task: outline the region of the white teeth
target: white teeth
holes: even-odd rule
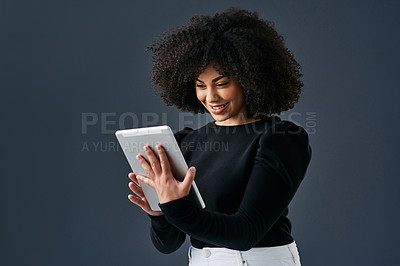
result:
[[[224,105],[217,107],[211,107],[212,109],[217,110],[222,108],[226,106],[228,104],[224,104]]]

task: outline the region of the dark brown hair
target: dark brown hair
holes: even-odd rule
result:
[[[252,12],[236,7],[231,7],[226,10],[213,16],[205,15],[193,15],[188,24],[174,28],[163,33],[144,50],[153,52],[152,79],[156,90],[167,105],[173,105],[184,111],[196,113],[202,113],[206,110],[196,97],[195,81],[210,63],[219,73],[235,77],[243,87],[248,118],[280,113],[292,108],[298,100],[303,84],[301,80],[300,66],[292,54],[286,47],[282,36],[277,33],[272,22],[260,19],[257,12]]]

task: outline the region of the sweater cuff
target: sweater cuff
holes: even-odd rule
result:
[[[147,214],[150,218],[152,220],[156,221],[160,221],[165,220],[165,216],[164,215],[156,216],[151,215],[147,213]]]
[[[162,230],[169,227],[170,225],[170,224],[167,220],[165,216],[166,215],[157,216],[153,216],[149,214],[146,214],[150,217],[151,221],[151,226],[156,229],[161,230]]]
[[[193,201],[192,198],[189,192],[189,194],[181,198],[164,203],[159,203],[160,208],[164,214],[166,219],[170,222],[178,221],[187,218],[188,215],[193,212],[193,209],[197,208],[197,207]]]

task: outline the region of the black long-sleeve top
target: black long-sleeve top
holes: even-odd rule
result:
[[[224,247],[237,250],[247,250],[253,247],[268,247],[289,244],[294,240],[291,234],[291,223],[287,217],[289,204],[305,175],[311,156],[311,149],[306,131],[301,127],[289,121],[282,120],[278,117],[272,117],[247,124],[232,126],[218,126],[213,121],[196,130],[186,127],[174,135],[189,167],[196,166],[195,181],[205,203],[206,209],[198,208],[190,195],[159,205],[165,215],[159,216],[151,216],[151,239],[156,248],[162,253],[170,253],[178,249],[186,239],[186,234],[190,236],[191,244],[196,248],[211,247]]]

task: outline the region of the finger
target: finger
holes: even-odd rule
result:
[[[142,199],[144,202],[144,208],[142,209],[147,210],[151,210],[150,206],[146,198],[144,196]]]
[[[148,185],[152,188],[156,190],[154,181],[147,177],[140,175],[139,176],[138,174],[137,179]]]
[[[131,190],[131,191],[137,195],[141,198],[145,197],[145,196],[141,188],[136,185],[132,182],[131,181],[128,185],[128,186]]]
[[[128,176],[136,185],[140,187],[139,183],[136,177],[135,173],[131,172],[133,173],[129,173]]]
[[[150,179],[151,178],[154,176],[154,173],[152,169],[149,164],[141,154],[139,153],[136,157],[139,162],[142,166],[142,167],[145,171]]]
[[[164,148],[160,143],[159,145],[157,145],[158,152],[159,154],[160,162],[163,174],[164,173],[170,173],[171,171],[171,170],[168,158]],[[164,175],[165,177],[168,175]]]
[[[145,202],[141,199],[138,198],[131,194],[129,194],[128,197],[129,200],[133,203],[137,205],[143,209],[145,206]]]
[[[184,179],[181,184],[185,189],[188,193],[190,190],[190,188],[195,178],[196,169],[193,166],[189,168],[184,178]]]
[[[160,211],[152,211],[152,210],[146,198],[142,198],[142,199],[144,202],[144,207],[141,208],[149,214],[154,216],[158,216],[164,214]]]
[[[153,151],[149,145],[147,145],[143,147],[148,157],[150,164],[150,165],[152,169],[155,174],[155,176],[157,176],[161,175],[161,170],[160,163],[158,159]]]

